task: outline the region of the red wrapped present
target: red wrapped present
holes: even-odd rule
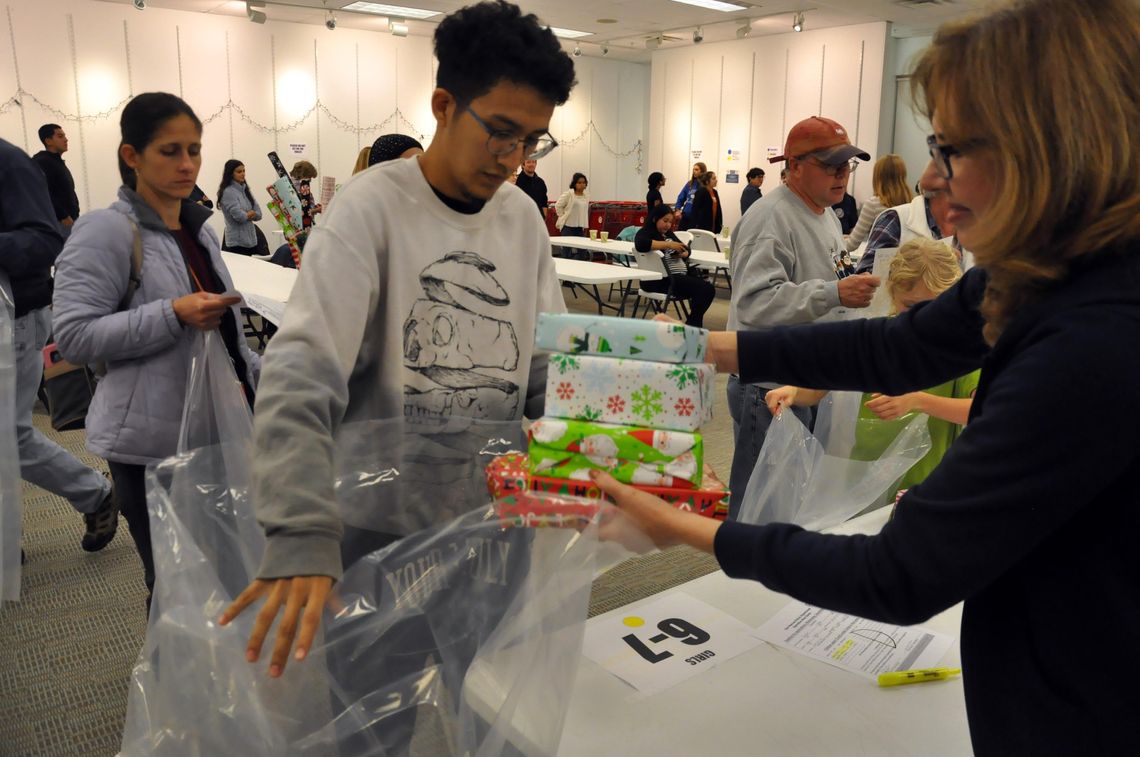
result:
[[[486,468],[488,488],[493,497],[497,499],[529,490],[553,494],[590,499],[602,499],[602,493],[591,481],[528,476],[529,464],[527,454],[514,453],[496,458]],[[680,489],[638,485],[634,487],[659,497],[681,509],[688,510],[707,517],[723,520],[727,517],[729,493],[727,486],[719,479],[707,463],[704,467],[701,487],[697,489]]]
[[[602,504],[597,500],[591,501],[577,497],[551,494],[537,491],[525,490],[496,499],[495,506],[498,516],[504,527],[549,528],[581,528],[587,525],[593,520]]]

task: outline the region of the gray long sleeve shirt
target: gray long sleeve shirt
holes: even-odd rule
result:
[[[732,330],[755,330],[773,326],[813,322],[839,306],[837,262],[844,248],[838,219],[829,207],[823,214],[815,214],[801,199],[782,184],[757,201],[737,226],[732,236],[730,267],[733,289],[727,329]]]

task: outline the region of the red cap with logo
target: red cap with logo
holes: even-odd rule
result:
[[[796,123],[788,133],[783,154],[769,159],[771,163],[802,157],[811,154],[826,165],[838,165],[856,157],[868,162],[870,154],[851,144],[846,129],[836,121],[818,116],[813,116]]]

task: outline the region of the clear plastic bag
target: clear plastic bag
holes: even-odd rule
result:
[[[855,460],[851,456],[861,395],[854,392],[830,392],[820,404],[816,422],[817,434],[813,435],[792,412],[780,412],[769,428],[743,498],[739,518],[741,522],[756,524],[792,523],[811,530],[821,530],[838,524],[868,509],[887,504],[895,482],[930,450],[931,444],[926,415],[916,414],[877,460]]]
[[[267,677],[267,659],[276,628],[272,629],[260,664],[245,661],[245,646],[260,603],[225,628],[216,625],[221,612],[254,575],[264,544],[249,501],[250,445],[217,432],[219,443],[189,448],[148,472],[148,502],[157,575],[155,604],[145,645],[133,672],[122,751],[126,755],[272,754],[277,755],[389,755],[413,753],[449,755],[552,754],[556,751],[580,654],[591,583],[603,552],[613,562],[630,554],[597,542],[593,523],[579,528],[507,528],[486,492],[480,461],[494,452],[510,450],[521,436],[518,423],[471,424],[448,445],[439,436],[412,433],[401,419],[345,425],[338,433],[357,457],[339,459],[338,500],[359,509],[401,510],[425,503],[416,483],[429,484],[433,496],[449,481],[466,500],[475,496],[468,472],[482,485],[481,506],[367,554],[347,568],[324,612],[318,640],[304,662],[291,662],[280,680]],[[186,403],[203,409],[205,387],[213,385],[210,354],[205,357]],[[429,480],[431,460],[465,461],[465,465]]]
[[[14,333],[14,305],[7,277],[0,272],[0,601],[15,601],[19,599],[21,572],[20,545],[22,530],[22,511],[18,445],[16,435],[16,370],[13,337]]]

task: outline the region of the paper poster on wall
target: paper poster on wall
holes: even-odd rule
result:
[[[691,152],[693,161],[697,161],[700,160],[703,150],[692,150]]]
[[[725,179],[726,183],[731,184],[735,184],[739,183],[739,172],[735,170],[729,170],[726,174]]]
[[[289,143],[289,152],[293,155],[298,157],[302,155],[306,152],[307,147],[307,143]]]
[[[728,148],[726,152],[725,160],[731,162],[743,162],[744,158],[743,152],[741,150]]]

